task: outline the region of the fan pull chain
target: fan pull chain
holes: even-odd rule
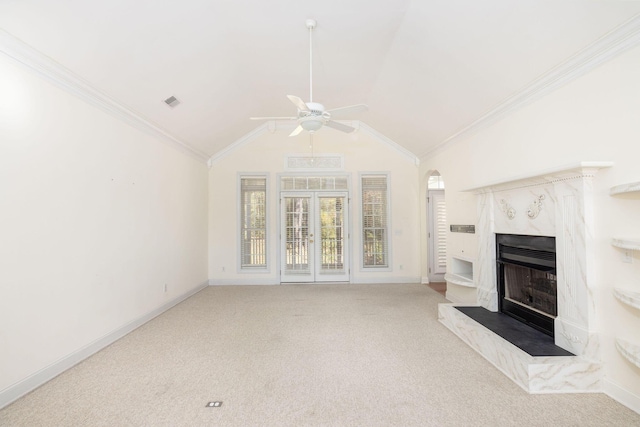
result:
[[[313,164],[315,159],[314,156],[314,151],[313,136],[314,132],[310,132],[310,141],[311,159],[311,163]]]

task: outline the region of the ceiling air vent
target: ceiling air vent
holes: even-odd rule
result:
[[[178,104],[179,106],[180,102],[175,96],[172,96],[164,100],[165,103],[172,108],[175,108]]]

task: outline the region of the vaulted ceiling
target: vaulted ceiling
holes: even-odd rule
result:
[[[305,20],[312,17],[319,22],[314,32],[314,100],[330,108],[366,102],[370,110],[355,117],[420,157],[527,88],[526,87],[640,13],[640,1],[481,0],[272,0],[268,1],[184,0],[172,2],[117,0],[102,1],[70,0],[3,0],[0,4],[0,28],[60,64],[94,88],[127,107],[177,139],[203,153],[213,155],[255,129],[261,123],[248,120],[249,116],[292,116],[297,112],[285,95],[295,95],[309,101],[309,38]],[[172,110],[162,101],[175,95],[182,103]],[[320,132],[338,132],[331,128]]]

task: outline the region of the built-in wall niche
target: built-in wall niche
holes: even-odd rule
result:
[[[470,287],[475,287],[473,268],[473,261],[453,256],[451,259],[451,265],[449,271],[445,276],[445,280],[456,285]]]
[[[624,357],[636,366],[640,368],[640,344],[636,341],[632,342],[620,337],[616,337],[616,347],[620,353]],[[624,237],[614,237],[610,243],[615,247],[625,251],[625,259],[631,262],[634,254],[630,254],[626,251],[640,251],[640,238],[636,237],[622,236]],[[617,287],[613,289],[614,295],[620,302],[636,309],[640,309],[640,291]],[[626,195],[636,199],[640,194],[640,181],[615,186],[610,189],[610,196]]]

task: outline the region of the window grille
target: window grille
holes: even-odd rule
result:
[[[387,175],[363,175],[361,188],[362,190],[362,226],[363,256],[363,267],[367,268],[388,267],[388,220],[387,216],[388,204]]]
[[[240,253],[241,265],[241,269],[266,269],[267,263],[266,196],[266,177],[242,177],[240,188],[241,228],[240,232],[241,236]]]
[[[285,176],[281,178],[281,190],[285,191],[300,190],[348,190],[348,180],[347,176]]]

